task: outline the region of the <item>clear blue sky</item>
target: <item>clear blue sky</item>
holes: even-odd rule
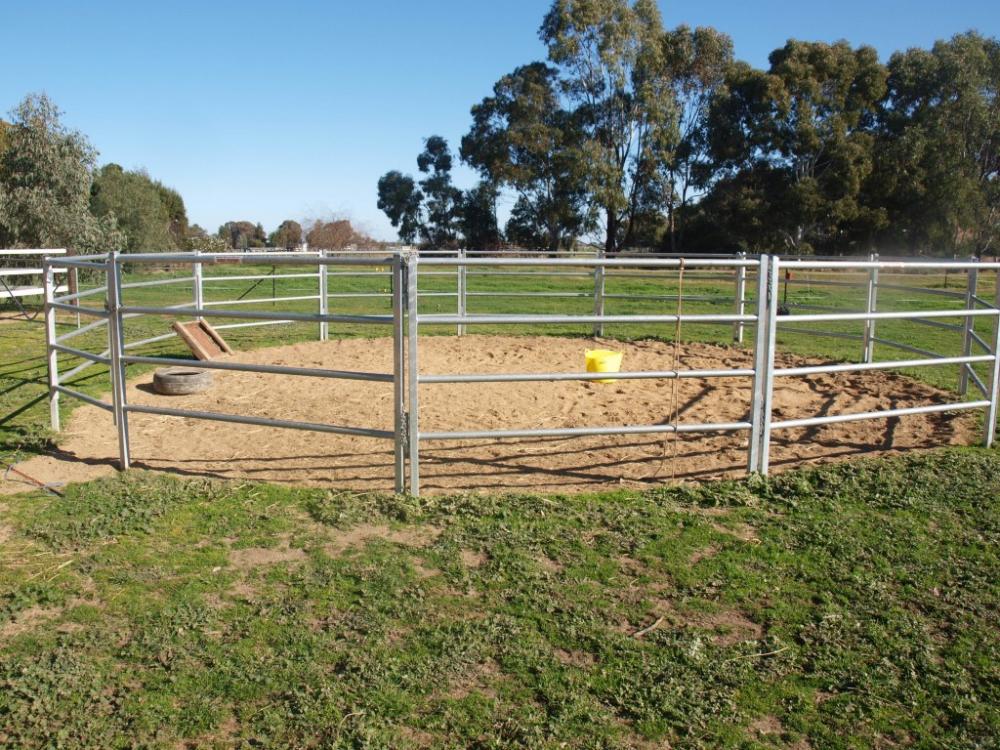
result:
[[[439,132],[455,147],[469,125],[469,107],[489,93],[494,80],[519,65],[545,56],[536,31],[549,4],[546,0],[438,0],[386,2],[177,0],[167,3],[91,1],[1,0],[3,60],[0,64],[0,114],[10,109],[28,92],[46,91],[64,111],[67,124],[86,133],[105,161],[145,169],[184,195],[190,219],[213,231],[227,219],[261,221],[270,232],[282,219],[333,214],[346,216],[379,238],[392,239],[395,233],[376,206],[376,179],[388,169],[416,172],[415,159],[425,136]],[[895,49],[932,44],[934,40],[973,28],[1000,37],[1000,3],[996,0],[842,0],[833,3],[808,0],[726,0],[685,4],[661,2],[665,24],[711,25],[733,36],[738,57],[763,67],[769,52],[791,38],[872,44],[885,59]],[[455,178],[462,187],[472,184],[472,173],[460,169]]]

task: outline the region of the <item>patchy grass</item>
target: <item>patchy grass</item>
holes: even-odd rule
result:
[[[174,479],[137,472],[69,488],[64,499],[36,493],[5,498],[0,523],[0,747],[38,747],[735,748],[990,747],[1000,735],[1000,507],[1000,455],[979,449],[952,449],[918,456],[845,464],[758,480],[584,496],[462,496],[416,499]]]

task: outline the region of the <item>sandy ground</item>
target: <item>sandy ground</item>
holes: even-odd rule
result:
[[[743,475],[747,461],[747,433],[663,435],[422,443],[422,489],[431,492],[456,490],[575,491],[647,486],[672,480],[699,480]],[[188,476],[250,479],[291,484],[375,490],[392,490],[392,444],[387,441],[133,413],[130,418],[134,466]],[[636,380],[605,384],[587,382],[421,385],[421,430],[672,424],[673,380]],[[130,382],[127,399],[135,403],[392,430],[392,385],[388,384],[216,371],[214,387],[194,396],[159,396],[151,390],[152,372]],[[774,432],[770,464],[775,470],[858,455],[974,442],[976,420],[968,414],[936,414]],[[940,402],[949,398],[946,393],[907,377],[879,372],[781,378],[776,381],[774,419],[874,410]],[[595,342],[567,337],[429,337],[421,341],[422,373],[582,371],[584,348],[594,348]],[[80,481],[110,472],[117,455],[116,433],[108,414],[87,405],[74,410],[57,455],[32,458],[18,468],[45,482]],[[391,373],[391,341],[382,339],[314,342],[235,354],[236,361]],[[750,378],[679,381],[676,397],[681,422],[738,422],[748,417]],[[749,351],[701,344],[683,344],[678,367],[688,369],[751,367]],[[671,344],[604,342],[624,351],[624,370],[667,370],[674,366]],[[808,364],[804,358],[778,354],[779,366]],[[25,485],[7,484],[7,491],[23,490]]]

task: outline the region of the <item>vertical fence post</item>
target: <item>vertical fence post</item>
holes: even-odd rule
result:
[[[998,389],[1000,389],[1000,313],[993,318],[992,352],[994,358],[991,364],[989,386],[989,406],[986,414],[984,428],[984,445],[988,448],[993,445],[996,425],[998,406]],[[996,275],[994,301],[994,307],[1000,311],[1000,270]]]
[[[735,306],[735,314],[741,316],[745,314],[745,296],[747,273],[747,267],[740,265],[736,271]],[[744,325],[743,321],[736,321],[734,325],[733,337],[735,342],[742,344],[744,339]],[[738,253],[738,259],[745,262],[747,255],[745,252]]]
[[[593,314],[603,319],[595,322],[593,329],[593,335],[596,337],[603,337],[605,333],[603,318],[605,313],[605,298],[606,270],[604,265],[600,264],[595,266],[593,274],[594,278],[594,295]],[[604,251],[600,250],[596,256],[600,260],[606,257]]]
[[[967,272],[967,286],[965,302],[965,310],[970,311],[976,308],[975,298],[978,285],[978,268],[969,268]],[[973,337],[975,318],[967,315],[963,321],[964,334],[962,356],[969,357],[972,352]],[[959,394],[965,396],[968,390],[970,363],[964,363],[959,366],[959,377],[958,390]],[[976,261],[975,256],[971,256],[969,261]]]
[[[121,310],[121,276],[118,252],[113,252],[108,255],[107,267],[108,306],[111,366],[113,387],[112,389],[113,411],[118,434],[119,452],[119,467],[123,470],[129,469],[130,455],[128,419],[126,408],[125,379],[125,366],[122,360],[124,349],[123,316]]]
[[[767,302],[766,315],[767,341],[764,366],[764,380],[763,397],[761,405],[761,425],[760,432],[759,469],[761,475],[767,476],[769,469],[769,461],[774,383],[774,366],[777,332],[780,261],[778,257],[773,256],[769,265],[768,281],[766,294]]]
[[[877,311],[877,302],[879,270],[876,266],[869,269],[866,305],[866,313],[870,315]],[[864,321],[864,341],[862,359],[863,363],[871,363],[874,358],[875,334],[875,321],[869,318]],[[871,253],[868,261],[877,262],[879,258],[879,253]]]
[[[328,266],[324,261],[327,255],[325,248],[319,251],[318,275],[319,297],[319,314],[325,317],[328,313]],[[319,337],[320,341],[327,341],[329,337],[329,322],[326,320],[321,320],[319,328]]]
[[[69,292],[75,296],[79,291],[79,270],[76,266],[68,269],[68,274],[67,272]],[[81,315],[78,310],[75,315],[77,328],[81,328]],[[80,297],[74,297],[72,304],[79,309],[80,301]]]
[[[465,249],[459,249],[457,256],[458,263],[457,270],[457,314],[461,317],[465,317],[467,312],[467,268],[465,261],[467,254]],[[464,323],[459,323],[457,327],[457,336],[465,335],[466,327]]]
[[[760,438],[762,427],[761,410],[767,378],[765,373],[766,361],[768,324],[766,324],[769,274],[770,256],[762,253],[759,257],[757,276],[754,351],[754,373],[752,381],[750,410],[751,434],[749,444],[748,473],[758,472],[760,468]]]
[[[419,443],[419,351],[418,328],[418,287],[419,257],[417,253],[411,253],[406,258],[407,273],[406,294],[408,345],[408,402],[407,437],[410,476],[409,489],[412,496],[419,496],[420,482]]]
[[[404,300],[403,256],[397,253],[392,260],[393,347],[394,446],[394,487],[396,494],[403,494],[405,490],[405,470],[406,452],[405,371]]]
[[[58,353],[54,347],[56,340],[56,312],[52,305],[55,295],[55,275],[49,259],[43,259],[44,308],[46,332],[49,396],[50,426],[53,432],[60,432],[59,399],[59,392]]]
[[[194,254],[196,261],[192,264],[193,274],[193,300],[195,308],[199,310],[203,309],[204,305],[203,274],[203,266],[200,258],[201,252],[195,249]],[[202,316],[198,315],[197,320],[202,320]]]

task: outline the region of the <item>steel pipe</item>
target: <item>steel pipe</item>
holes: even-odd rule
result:
[[[616,435],[637,435],[648,434],[745,431],[751,429],[752,425],[748,422],[734,422],[728,423],[682,424],[675,429],[673,425],[624,426],[608,427],[552,428],[432,432],[421,432],[418,438],[422,441],[496,439],[505,439],[547,437],[566,437]]]
[[[865,420],[882,419],[912,415],[976,409],[990,406],[991,401],[985,400],[918,407],[909,407],[866,412],[777,421],[772,422],[771,429],[786,429]]]

